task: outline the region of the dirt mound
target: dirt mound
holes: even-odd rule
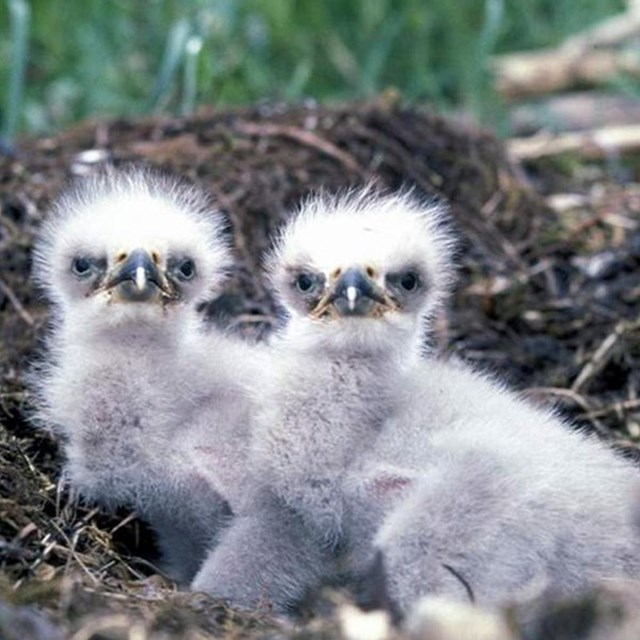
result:
[[[500,372],[513,383],[539,397],[559,401],[581,422],[635,455],[640,434],[640,400],[636,399],[640,297],[637,275],[640,258],[640,190],[621,186],[597,173],[541,170],[531,174],[539,192],[535,194],[492,136],[432,114],[384,102],[338,108],[266,106],[187,118],[88,123],[52,138],[24,141],[15,156],[0,158],[0,476],[0,601],[0,629],[9,637],[26,623],[36,637],[54,637],[50,621],[24,604],[37,603],[66,634],[78,631],[80,637],[129,637],[124,627],[135,618],[144,637],[287,634],[259,617],[238,617],[207,599],[178,593],[137,556],[149,557],[150,537],[144,526],[125,513],[110,517],[74,504],[58,486],[58,453],[54,442],[26,426],[27,399],[22,377],[46,324],[46,310],[28,282],[30,249],[50,199],[71,175],[89,172],[102,162],[142,161],[184,174],[210,189],[230,219],[239,267],[225,294],[205,309],[212,319],[259,336],[278,323],[278,312],[260,275],[260,261],[273,231],[302,196],[318,189],[333,190],[373,180],[392,189],[411,184],[421,193],[447,198],[464,240],[460,256],[461,278],[448,321],[441,321],[436,337],[441,344]],[[555,197],[550,208],[543,197],[561,189],[571,191],[574,199]],[[332,634],[330,621],[307,630],[308,634]]]

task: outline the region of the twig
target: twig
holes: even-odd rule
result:
[[[73,540],[69,538],[59,525],[53,519],[49,523],[56,529],[58,533],[64,540],[67,545],[66,548],[56,543],[56,547],[61,550],[64,549],[69,554],[67,559],[72,558],[76,561],[81,568],[95,585],[99,583],[98,579],[92,574],[90,570],[85,564],[80,555],[76,550],[77,537],[82,531],[84,527],[83,526],[75,530],[74,533]]]
[[[25,323],[31,327],[35,325],[34,319],[24,307],[11,288],[0,277],[0,289],[9,300]]]
[[[521,395],[527,397],[541,395],[550,395],[564,397],[572,401],[586,412],[592,411],[592,407],[586,398],[574,390],[560,387],[531,387],[521,391]]]
[[[14,438],[14,442],[21,457],[22,457],[33,477],[38,479],[43,484],[42,490],[46,492],[50,491],[55,486],[47,475],[38,469],[29,456],[24,450],[21,444]]]
[[[311,132],[297,127],[273,124],[255,124],[246,122],[242,122],[235,125],[236,130],[246,135],[289,138],[302,144],[313,148],[322,153],[339,161],[350,171],[364,177],[364,172],[356,160],[349,154],[342,150],[332,143]]]
[[[128,524],[130,522],[136,519],[138,516],[137,512],[134,511],[130,513],[123,519],[114,527],[109,531],[109,534],[112,535],[117,531]]]
[[[582,156],[593,158],[605,158],[616,155],[640,151],[640,125],[625,125],[621,126],[604,127],[583,132],[572,132],[555,135],[546,133],[524,138],[513,138],[507,142],[507,150],[512,157],[517,160],[530,160],[560,155],[566,153],[578,153]]]
[[[586,414],[586,417],[591,418],[595,418],[604,416],[610,413],[615,413],[620,415],[629,410],[640,408],[640,398],[635,398],[617,402],[594,410],[593,410]]]
[[[587,399],[578,392],[571,389],[556,387],[531,387],[520,392],[525,397],[540,395],[550,395],[557,396],[569,399],[583,410],[585,418],[589,420],[595,430],[603,439],[610,440],[612,434],[596,417],[588,417],[593,408]]]
[[[103,637],[106,635],[112,635],[113,632],[126,632],[126,637],[130,640],[146,640],[148,635],[143,624],[139,622],[132,622],[128,617],[122,614],[112,614],[96,619],[91,619],[82,627],[75,632],[70,638],[72,640],[89,640],[96,637]],[[112,632],[107,634],[106,632]]]
[[[83,516],[79,521],[80,526],[85,526],[92,518],[100,512],[100,510],[97,506]]]
[[[510,100],[555,92],[579,85],[594,85],[623,72],[636,76],[640,75],[640,65],[631,52],[625,51],[595,49],[586,51],[558,48],[560,49],[547,49],[526,53],[509,54],[495,59],[493,65],[496,78],[495,83],[496,90],[505,98]]]
[[[611,333],[603,340],[590,359],[583,367],[574,381],[570,389],[574,392],[578,392],[606,365],[615,346],[622,336],[630,332],[640,328],[640,319],[633,322],[625,321],[618,322]]]

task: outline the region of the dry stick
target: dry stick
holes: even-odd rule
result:
[[[624,320],[617,323],[613,330],[602,342],[589,360],[583,367],[574,381],[571,387],[572,392],[578,392],[590,381],[594,378],[601,369],[605,366],[609,359],[615,346],[623,335],[640,328],[640,319],[633,322]]]
[[[46,474],[39,470],[28,455],[23,449],[16,439],[14,442],[20,455],[23,459],[33,476],[43,483],[43,491],[48,491],[54,488],[54,484]]]
[[[512,110],[513,136],[530,134],[541,129],[550,129],[556,132],[581,131],[607,126],[634,125],[640,123],[640,102],[637,97],[611,94],[602,89],[595,89],[545,96],[542,104],[532,105],[527,103],[514,105]]]
[[[604,416],[610,413],[622,414],[626,411],[638,408],[640,407],[640,398],[635,398],[617,402],[594,410],[593,410],[585,415],[589,418],[595,418]]]
[[[513,138],[507,142],[507,149],[510,156],[517,160],[530,160],[560,155],[566,153],[576,153],[589,158],[606,158],[615,155],[636,152],[640,151],[640,125],[625,125],[599,128],[583,132],[573,132],[554,135],[546,133],[524,138]]]
[[[87,513],[79,520],[79,524],[82,526],[86,525],[92,518],[100,512],[100,510],[97,506]]]
[[[105,554],[112,559],[106,565],[102,566],[97,572],[102,573],[113,563],[117,563],[123,566],[138,580],[142,580],[146,577],[129,564],[128,559],[124,557],[109,547],[104,545],[102,541],[98,540],[102,550]],[[167,576],[160,569],[150,562],[142,558],[134,556],[136,563],[141,564],[152,569],[156,573],[166,578]]]
[[[95,637],[108,635],[112,635],[111,633],[107,634],[104,632],[126,632],[128,640],[145,640],[149,637],[143,624],[139,622],[132,622],[126,615],[120,614],[111,614],[97,619],[91,619],[71,636],[69,640],[90,640]]]
[[[626,230],[635,231],[638,227],[638,223],[635,221],[618,214],[615,214],[603,209],[595,212],[593,215],[579,223],[568,232],[565,238],[559,241],[551,243],[536,252],[534,256],[538,259],[543,257],[550,256],[591,228],[599,224],[604,224]],[[608,199],[607,206],[620,209],[626,206],[624,199],[610,194],[606,194]],[[590,198],[579,208],[588,208],[595,209],[604,205],[604,198],[594,199]],[[563,213],[563,208],[556,205],[547,198],[547,204],[553,209],[559,213]]]
[[[32,573],[44,562],[52,550],[58,546],[60,546],[54,541],[49,541],[51,534],[47,534],[40,542],[41,545],[46,545],[35,560],[31,563],[29,568]],[[12,586],[12,591],[18,591],[27,578],[27,576],[23,576],[15,581]]]
[[[88,593],[97,594],[102,597],[120,601],[128,601],[131,599],[135,599],[147,602],[160,601],[164,596],[163,594],[153,598],[147,595],[142,596],[134,592],[121,593],[110,591],[106,591],[103,586],[96,589],[85,585],[84,590]]]
[[[634,55],[627,51],[599,50],[584,51],[558,49],[547,49],[526,53],[512,54],[495,59],[493,63],[495,78],[494,84],[497,92],[505,99],[512,100],[565,90],[577,85],[592,85],[600,83],[622,72],[635,76],[640,75],[640,65]]]
[[[563,397],[572,401],[583,410],[585,416],[589,419],[597,433],[604,439],[611,439],[611,433],[596,417],[588,417],[593,408],[588,400],[582,395],[576,391],[570,389],[558,387],[531,387],[520,392],[524,397],[540,395],[551,395]]]
[[[610,17],[591,27],[570,37],[557,48],[497,56],[493,62],[496,89],[503,96],[510,99],[562,90],[576,84],[597,83],[610,78],[621,71],[636,74],[640,73],[640,66],[634,53],[623,50],[618,52],[614,47],[640,34],[640,1],[628,0],[626,12]]]
[[[35,321],[29,313],[24,307],[11,288],[0,277],[0,288],[9,300],[23,321],[31,327],[35,326]]]
[[[540,395],[553,395],[568,398],[586,412],[591,411],[592,407],[586,398],[574,390],[560,387],[531,387],[526,389],[522,390],[521,394],[526,397]]]
[[[117,531],[128,524],[130,522],[136,519],[138,515],[136,511],[133,511],[125,517],[116,525],[109,531],[109,534],[112,535]]]
[[[248,135],[272,137],[285,137],[315,149],[320,152],[339,161],[349,170],[356,173],[362,177],[366,174],[355,159],[348,153],[342,150],[332,143],[309,131],[296,127],[283,125],[269,124],[255,124],[243,122],[235,125],[235,129],[241,133]]]
[[[359,135],[364,139],[374,143],[390,155],[395,156],[403,166],[408,178],[412,181],[426,193],[431,193],[435,190],[440,193],[445,179],[431,167],[423,165],[422,168],[428,170],[428,176],[424,177],[421,172],[413,169],[415,165],[415,159],[410,152],[405,149],[402,144],[395,140],[386,136],[382,133],[362,124],[355,123],[349,128],[354,135]]]
[[[128,562],[129,559],[134,560],[138,564],[146,567],[166,580],[171,580],[167,574],[159,567],[146,559],[138,556],[129,556],[126,560],[123,556],[113,555],[114,559],[121,563],[126,568],[139,580],[143,580],[145,576],[133,568]]]
[[[116,564],[120,564],[137,580],[144,580],[146,576],[142,573],[134,568],[129,564],[128,559],[121,556],[107,548],[103,548],[104,552],[112,558],[107,563],[96,570],[99,575],[104,575],[108,568]],[[149,568],[154,572],[168,579],[166,575],[159,570],[155,565],[141,558],[134,556],[136,562]]]
[[[69,494],[67,497],[67,502],[63,507],[62,503],[62,499],[65,494],[65,479],[62,475],[58,480],[55,485],[56,490],[55,505],[55,511],[56,517],[60,517],[63,509],[69,506],[71,500],[75,501],[73,495]]]
[[[60,526],[53,520],[51,520],[51,525],[56,529],[58,533],[64,540],[67,546],[65,547],[56,543],[56,547],[60,550],[65,550],[68,552],[67,563],[73,558],[92,581],[94,584],[98,584],[99,580],[94,576],[90,570],[85,564],[80,555],[76,550],[77,536],[81,533],[84,526],[74,531],[73,540],[69,538]]]
[[[12,392],[0,392],[0,401],[3,402],[6,400],[11,400],[15,401],[19,403],[23,402],[27,395],[26,391],[14,391]]]

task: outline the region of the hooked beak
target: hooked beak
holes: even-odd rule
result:
[[[342,274],[319,302],[312,314],[316,317],[320,317],[331,311],[335,312],[339,317],[375,317],[381,315],[386,311],[396,308],[396,304],[380,286],[376,283],[360,268],[352,267]]]
[[[158,267],[148,253],[142,249],[136,249],[130,253],[126,260],[113,271],[101,289],[115,292],[121,300],[131,302],[144,302],[154,299],[173,299],[177,297],[176,289],[170,281]]]

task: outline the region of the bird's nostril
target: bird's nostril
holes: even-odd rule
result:
[[[127,257],[127,253],[125,252],[121,252],[117,254],[116,259],[116,265],[125,261]]]
[[[151,257],[153,261],[156,265],[159,265],[160,263],[160,256],[158,252],[154,250],[154,251],[151,252]]]
[[[342,273],[342,269],[339,267],[335,269],[331,274],[332,279],[338,279]]]
[[[370,278],[372,278],[376,277],[376,271],[373,267],[369,266],[367,266],[365,270],[367,274]]]

